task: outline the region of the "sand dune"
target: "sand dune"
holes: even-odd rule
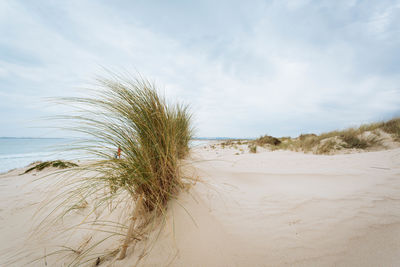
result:
[[[260,266],[400,266],[400,149],[396,149],[374,152],[326,156],[280,151],[235,155],[235,151],[228,149],[211,149],[199,147],[194,149],[186,171],[191,175],[197,175],[202,181],[170,203],[165,225],[159,236],[154,231],[147,242],[139,242],[133,252],[133,247],[128,248],[128,257],[122,261],[112,260],[104,262],[102,266],[154,266]],[[1,250],[21,246],[24,239],[29,232],[29,218],[35,210],[41,190],[32,191],[26,184],[34,176],[28,175],[18,176],[16,171],[0,176],[0,222]],[[151,247],[146,255],[138,261],[141,249],[146,245]],[[59,237],[54,243],[62,241],[64,237]],[[45,266],[42,260],[36,266]],[[78,219],[85,215],[83,210]],[[75,237],[81,238],[82,234]]]
[[[236,155],[230,150],[204,150],[196,154],[194,159],[196,171],[205,182],[194,187],[190,194],[180,198],[181,203],[193,217],[197,227],[179,207],[173,204],[175,227],[175,243],[172,242],[172,230],[166,230],[163,237],[158,240],[151,254],[144,260],[143,265],[158,265],[171,259],[171,247],[178,253],[173,263],[174,266],[398,266],[400,262],[400,149],[386,151],[332,156],[321,156],[283,151]]]

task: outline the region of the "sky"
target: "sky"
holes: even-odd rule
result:
[[[178,1],[119,0],[111,1],[25,1],[3,0],[0,4],[0,136],[31,137],[61,137],[67,133],[44,127],[52,124],[43,117],[68,113],[65,107],[51,105],[46,99],[50,97],[72,96],[93,85],[96,75],[106,75],[104,71],[138,73],[155,82],[161,92],[171,101],[185,102],[191,106],[197,137],[256,137],[266,134],[277,136],[292,136],[312,132],[319,133],[392,118],[400,115],[400,1],[337,0],[255,1]]]

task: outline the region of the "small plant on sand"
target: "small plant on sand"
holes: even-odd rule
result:
[[[257,153],[257,145],[253,144],[251,144],[248,146],[249,148],[250,153]]]
[[[361,135],[359,130],[349,129],[342,132],[340,136],[339,135],[340,139],[345,143],[342,146],[345,148],[350,148],[365,149],[377,145],[381,142],[380,141],[376,135],[364,136]]]
[[[225,141],[220,143],[221,147],[223,148],[228,147],[232,147],[234,143],[234,141],[232,140],[227,140]]]
[[[46,168],[53,167],[53,168],[64,169],[73,167],[77,167],[78,165],[74,163],[66,161],[58,160],[54,160],[56,161],[49,161],[41,162],[28,169],[24,172],[25,174],[30,172],[34,170],[41,171]]]
[[[317,137],[317,135],[315,134],[302,134],[297,138],[300,139],[302,141],[307,139],[310,138]]]
[[[366,140],[359,138],[355,130],[349,130],[340,135],[340,137],[343,141],[344,142],[343,147],[348,148],[353,148],[364,149],[368,147],[368,143]]]
[[[72,130],[84,134],[87,138],[75,145],[75,149],[83,150],[100,159],[84,166],[81,170],[87,172],[96,174],[85,179],[71,194],[89,196],[102,192],[101,198],[97,198],[96,207],[106,206],[108,202],[119,196],[131,199],[120,203],[134,203],[131,217],[127,230],[125,240],[120,250],[120,259],[124,259],[129,243],[149,225],[149,218],[156,218],[165,212],[169,200],[175,197],[184,185],[182,179],[180,167],[180,159],[184,158],[189,152],[189,142],[192,137],[191,116],[186,105],[174,105],[167,103],[165,99],[158,94],[154,84],[142,78],[127,78],[119,76],[114,76],[110,79],[98,78],[99,90],[95,90],[93,97],[81,98],[63,98],[61,102],[75,106],[77,114],[73,116],[64,116],[60,118],[73,123]],[[117,148],[122,152],[120,158],[115,156]]]
[[[299,150],[306,152],[308,152],[312,150],[315,146],[319,144],[321,139],[317,135],[313,134],[301,134],[293,144],[293,147],[296,151]]]
[[[328,154],[333,150],[334,150],[336,146],[336,142],[333,140],[328,140],[319,146],[318,147],[316,151],[316,154]]]
[[[395,140],[396,141],[400,141],[400,118],[395,118],[393,119],[382,123],[382,130],[392,135]]]
[[[281,140],[272,136],[265,135],[265,136],[260,137],[257,139],[255,141],[256,144],[262,146],[267,145],[271,145],[276,146],[280,144],[281,142]]]

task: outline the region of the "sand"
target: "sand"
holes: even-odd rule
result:
[[[264,151],[255,154],[243,153],[233,149],[212,149],[201,146],[194,149],[190,160],[186,160],[186,173],[202,180],[186,192],[182,192],[177,200],[171,201],[166,216],[166,221],[159,235],[152,233],[146,242],[139,242],[133,252],[133,247],[129,247],[127,258],[121,261],[113,260],[103,261],[100,266],[158,266],[372,266],[400,266],[400,149],[340,155],[316,155],[287,151]],[[0,249],[8,253],[1,253],[0,262],[6,262],[15,253],[20,253],[27,236],[31,233],[31,218],[51,181],[36,186],[29,182],[43,174],[17,176],[21,169],[0,176]],[[50,239],[42,238],[54,231],[47,231],[32,250],[36,256],[44,254],[44,248],[65,241],[66,235]],[[68,236],[68,242],[78,245],[93,232],[84,232]],[[78,221],[86,215],[83,208],[57,228],[67,227],[69,221]],[[152,247],[138,262],[140,252],[145,245]],[[45,266],[45,260],[35,262],[31,266]],[[55,266],[61,266],[66,259],[59,261],[52,260]],[[47,257],[48,266],[53,266],[51,257]],[[117,245],[120,239],[111,241],[111,245]],[[10,266],[23,266],[18,261]],[[24,260],[35,257],[29,254]]]

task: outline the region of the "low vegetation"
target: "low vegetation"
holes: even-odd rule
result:
[[[257,153],[257,145],[253,144],[251,144],[247,147],[249,147],[249,152],[252,153]]]
[[[78,170],[90,175],[79,181],[70,191],[65,194],[65,202],[70,204],[63,213],[73,210],[83,199],[76,199],[81,196],[96,202],[92,205],[95,209],[90,213],[104,209],[114,203],[118,205],[126,205],[125,209],[133,208],[128,220],[128,227],[122,229],[125,233],[125,239],[119,250],[119,258],[124,259],[127,248],[133,240],[139,240],[149,225],[155,226],[154,222],[165,213],[168,201],[176,196],[186,183],[182,180],[180,160],[187,156],[189,152],[189,143],[193,134],[191,123],[191,115],[186,105],[168,103],[164,98],[160,96],[154,84],[143,78],[127,78],[116,75],[106,79],[98,79],[99,88],[93,91],[93,96],[84,98],[64,98],[58,102],[74,107],[76,113],[72,116],[62,116],[56,118],[73,124],[68,129],[85,135],[86,139],[74,144],[72,149],[77,149],[90,154],[99,159],[86,165]],[[71,264],[79,264],[88,255],[86,251],[78,254]],[[117,148],[121,153],[120,157],[116,156]],[[74,175],[79,177],[79,172]]]
[[[269,145],[276,146],[280,144],[282,142],[279,139],[271,136],[266,135],[259,138],[254,141],[255,144],[260,146]]]
[[[267,135],[258,138],[254,140],[230,140],[220,143],[222,147],[234,147],[239,144],[247,144],[250,152],[254,154],[257,150],[257,146],[266,148],[272,150],[288,150],[308,152],[319,154],[330,154],[342,149],[365,150],[383,147],[383,134],[389,135],[390,142],[400,142],[400,118],[394,118],[394,119],[384,122],[365,124],[357,128],[351,128],[340,131],[332,131],[318,135],[314,134],[302,134],[296,138],[284,137],[279,138]]]
[[[390,121],[380,123],[378,127],[376,128],[382,128],[383,131],[392,135],[392,136],[395,140],[400,142],[400,118],[395,118],[397,119],[388,120]]]
[[[78,167],[78,165],[72,162],[59,160],[54,160],[56,161],[50,161],[40,162],[36,164],[32,167],[28,169],[24,172],[25,174],[30,172],[34,170],[38,171],[42,171],[43,169],[53,167],[53,168],[64,169],[74,167]]]

